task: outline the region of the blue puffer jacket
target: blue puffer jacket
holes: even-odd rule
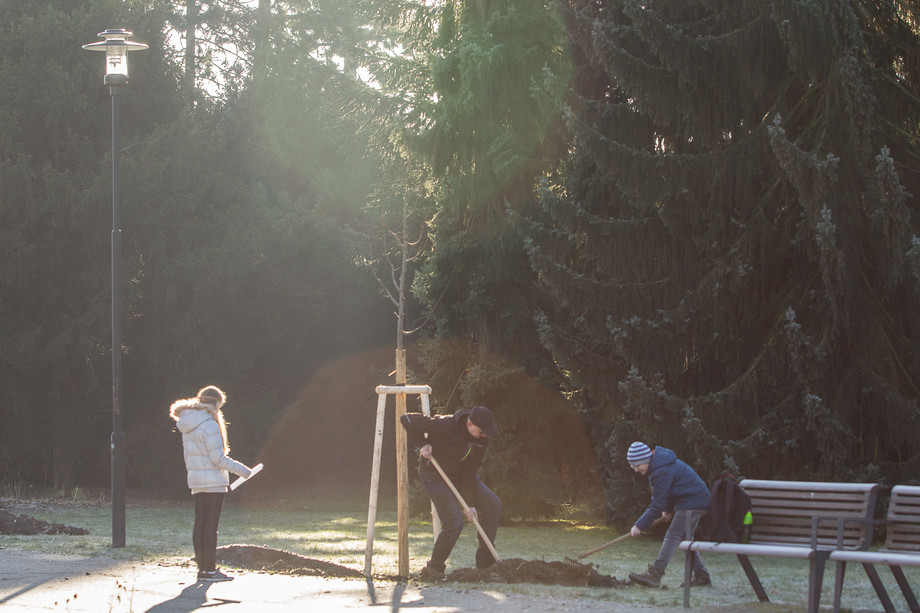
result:
[[[640,530],[647,531],[654,521],[666,511],[670,512],[682,510],[704,510],[708,507],[709,491],[705,483],[690,466],[678,459],[673,451],[659,446],[654,450],[647,475],[652,489],[651,505],[635,523]]]

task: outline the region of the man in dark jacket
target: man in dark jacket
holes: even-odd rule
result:
[[[627,453],[628,462],[635,471],[648,476],[652,491],[652,499],[649,507],[635,523],[630,532],[634,537],[649,529],[656,518],[660,516],[671,522],[664,538],[657,558],[645,574],[628,574],[631,581],[649,587],[659,587],[661,579],[681,540],[686,537],[689,523],[689,534],[693,533],[706,510],[709,500],[709,491],[705,483],[690,466],[678,459],[673,451],[659,446],[653,451],[643,442],[633,442]],[[693,551],[693,575],[691,586],[711,586],[711,578],[698,553]]]
[[[408,413],[402,416],[401,422],[408,434],[411,448],[420,447],[419,473],[421,481],[435,508],[441,523],[441,531],[436,539],[430,559],[419,575],[420,580],[430,581],[442,579],[446,566],[446,561],[462,531],[464,519],[471,524],[475,518],[494,545],[501,508],[501,500],[479,478],[478,471],[491,437],[498,433],[491,411],[482,405],[462,410],[450,415],[430,417],[417,413]],[[486,568],[496,561],[481,536],[475,559],[477,568]],[[470,508],[468,512],[464,512],[455,496],[430,461],[433,456]]]

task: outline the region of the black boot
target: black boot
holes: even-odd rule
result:
[[[429,565],[427,565],[421,569],[417,576],[417,580],[424,582],[431,582],[431,583],[443,581],[444,577],[444,572],[436,569]]]
[[[690,583],[691,587],[703,587],[712,585],[711,577],[707,571],[701,571],[694,574],[692,578]],[[681,583],[681,588],[683,588],[685,584]]]
[[[696,573],[691,582],[691,586],[699,586],[697,587],[711,586],[712,584],[711,577],[708,572],[703,571]]]
[[[660,587],[663,572],[653,565],[649,565],[647,572],[642,574],[630,573],[628,576],[633,583],[637,583],[646,587],[655,588]]]

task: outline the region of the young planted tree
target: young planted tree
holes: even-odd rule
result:
[[[630,517],[636,505],[618,494],[634,480],[623,457],[629,444],[637,439],[674,448],[710,480],[725,468],[750,477],[903,481],[916,471],[920,450],[913,434],[918,421],[918,331],[912,314],[918,307],[917,245],[918,135],[920,76],[917,60],[918,24],[907,4],[895,1],[645,2],[570,2],[567,22],[580,69],[566,119],[573,147],[563,170],[543,186],[540,213],[531,218],[534,239],[529,253],[548,298],[539,317],[544,343],[551,350],[591,426],[599,457],[606,466],[609,511],[614,518]]]

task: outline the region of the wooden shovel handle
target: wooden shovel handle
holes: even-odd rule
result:
[[[445,473],[437,461],[432,455],[429,460],[439,473],[445,482],[454,494],[464,511],[470,511],[469,507],[450,479]],[[473,522],[479,534],[496,561],[500,561],[500,557],[491,541],[484,531],[475,516]]]

